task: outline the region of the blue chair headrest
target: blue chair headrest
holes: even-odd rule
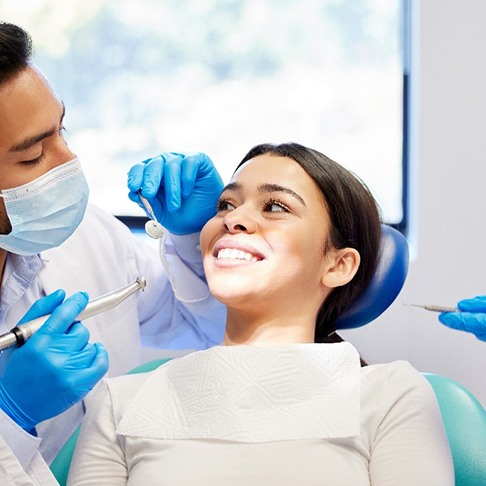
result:
[[[409,258],[408,245],[406,238],[398,231],[388,225],[382,225],[382,231],[380,253],[375,273],[366,289],[361,295],[336,322],[336,329],[346,329],[360,327],[375,319],[388,308],[398,295],[403,286],[407,275]]]

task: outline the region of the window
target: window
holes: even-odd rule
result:
[[[43,70],[66,105],[67,137],[72,148],[80,157],[91,185],[91,201],[118,215],[143,215],[142,211],[126,198],[126,174],[131,165],[164,151],[203,151],[209,154],[227,183],[236,164],[251,146],[263,142],[296,141],[316,148],[356,173],[368,184],[382,208],[385,221],[403,227],[406,209],[404,205],[406,134],[404,127],[404,30],[407,0],[199,0],[108,0],[59,2],[55,0],[0,0],[0,17],[28,29],[34,39],[36,64]]]

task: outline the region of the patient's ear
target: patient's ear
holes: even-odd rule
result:
[[[331,288],[342,286],[350,282],[355,275],[359,267],[360,261],[360,254],[355,248],[343,248],[337,250],[335,249],[329,250],[326,256],[328,258],[326,268],[322,276],[322,282],[326,287]]]

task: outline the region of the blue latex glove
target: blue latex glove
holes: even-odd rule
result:
[[[206,222],[216,214],[216,206],[223,188],[223,183],[220,176],[209,157],[203,153],[180,154],[171,152],[163,154],[133,166],[128,173],[129,198],[143,207],[136,191],[142,189],[142,194],[150,203],[157,219],[161,225],[174,234],[181,235],[193,233],[200,231]]]
[[[48,313],[53,313],[44,324],[22,347],[12,350],[0,371],[0,408],[20,426],[30,433],[39,422],[54,417],[69,408],[83,398],[105,374],[108,368],[108,355],[102,344],[89,344],[89,331],[79,322],[73,322],[76,317],[85,307],[88,302],[88,294],[80,292],[67,299],[63,303],[64,291],[58,290],[35,303],[20,322],[24,322]]]
[[[455,312],[441,313],[439,316],[439,321],[449,327],[456,329],[473,333],[479,340],[486,341],[486,297],[485,295],[467,299],[458,302],[458,308],[461,312]]]

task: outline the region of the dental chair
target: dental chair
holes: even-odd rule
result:
[[[436,395],[450,446],[454,464],[456,486],[473,486],[486,485],[486,411],[478,401],[468,390],[458,383],[446,377],[430,373],[423,373],[432,386]]]
[[[431,383],[438,398],[452,450],[456,475],[456,486],[473,486],[486,485],[486,460],[479,461],[480,453],[486,458],[486,414],[480,404],[463,387],[437,375],[427,374],[427,378]],[[408,269],[408,245],[404,236],[390,226],[382,225],[382,236],[379,262],[373,278],[365,291],[340,318],[336,325],[337,329],[348,329],[362,326],[374,320],[388,308],[398,295],[405,281]],[[79,432],[79,427],[65,445],[51,465],[51,470],[61,486],[66,484],[70,464]],[[136,373],[152,371],[170,359],[161,359],[146,363],[129,372]],[[470,414],[472,423],[466,425]],[[468,431],[475,434],[462,433]],[[468,440],[474,436],[474,441]]]

